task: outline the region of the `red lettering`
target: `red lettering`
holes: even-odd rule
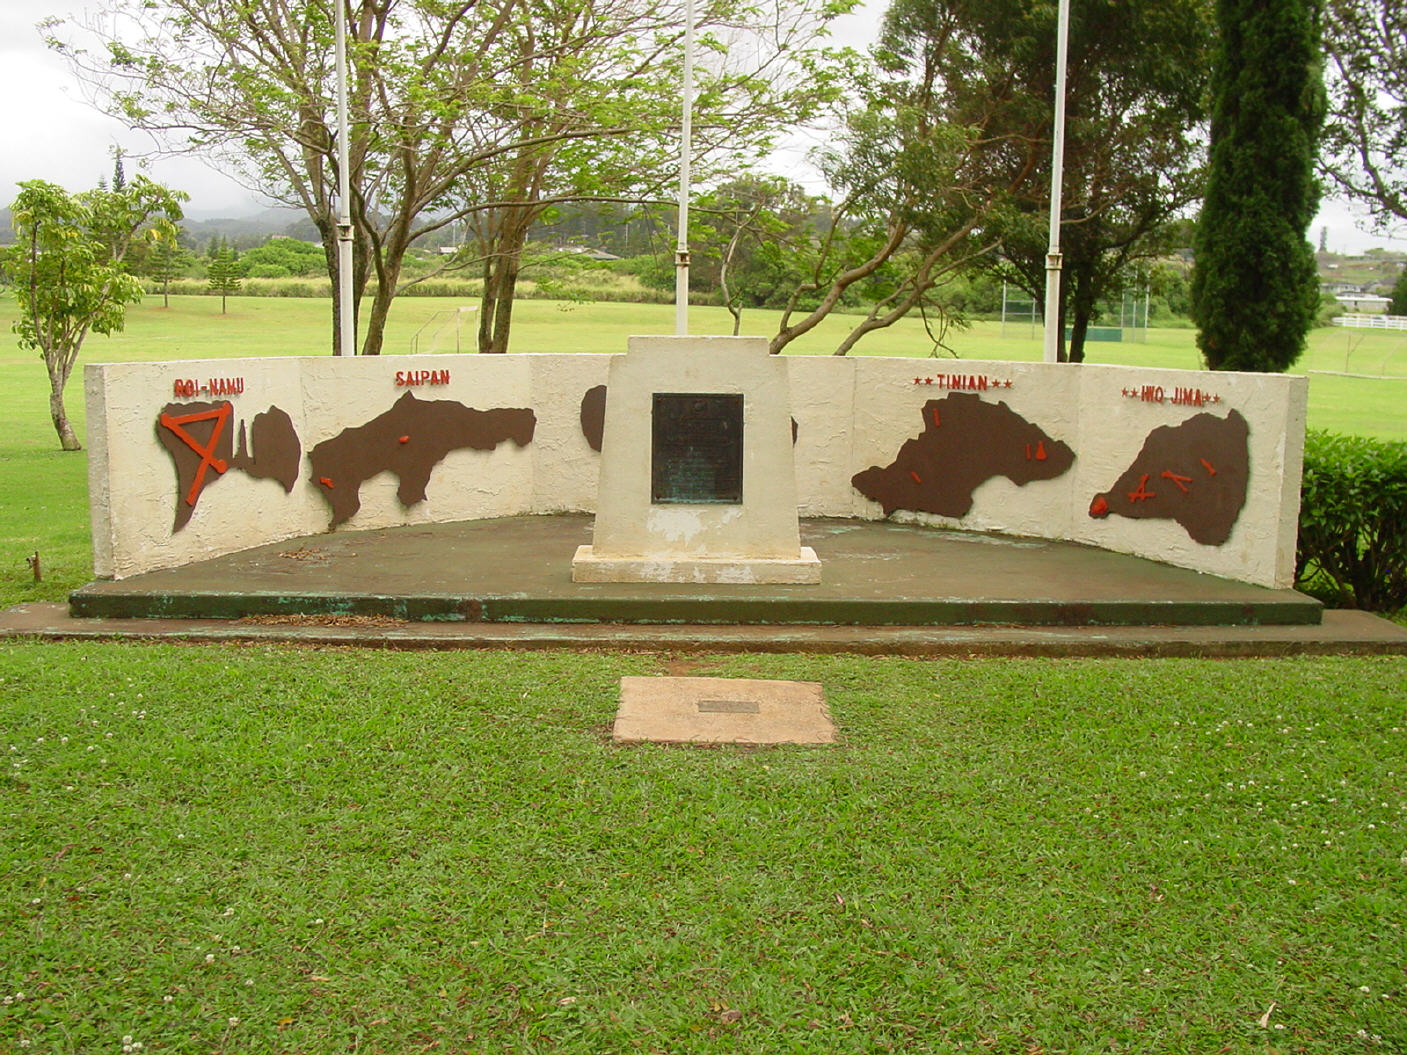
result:
[[[1165,391],[1162,386],[1144,385],[1140,391],[1140,397],[1142,401],[1162,403],[1166,398]]]
[[[244,387],[244,378],[217,378],[209,380],[202,390],[212,395],[233,395],[242,394]]]

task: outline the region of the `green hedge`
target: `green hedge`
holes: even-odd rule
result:
[[[1407,442],[1389,442],[1312,430],[1307,434],[1302,485],[1296,579],[1299,586],[1332,604],[1393,613],[1407,605]]]

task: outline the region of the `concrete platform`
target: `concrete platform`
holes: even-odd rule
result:
[[[591,537],[590,516],[537,516],[321,535],[269,545],[174,569],[88,585],[69,600],[74,616],[121,618],[236,618],[285,614],[385,616],[412,621],[491,622],[568,622],[898,626],[1299,625],[1319,623],[1321,604],[1294,591],[1265,589],[1075,544],[843,519],[802,521],[802,543],[815,549],[827,570],[820,584],[573,583],[572,557]]]
[[[1407,653],[1407,629],[1361,612],[1323,612],[1318,602],[1294,592],[1267,590],[1079,545],[849,520],[802,521],[802,538],[826,563],[826,581],[816,585],[573,584],[570,577],[571,556],[592,536],[590,517],[551,515],[313,536],[117,582],[96,582],[74,593],[70,606],[31,603],[0,613],[0,636],[60,639],[143,638],[196,642],[271,641],[395,648],[565,648],[678,651],[797,651],[927,655],[1275,655],[1301,653]]]

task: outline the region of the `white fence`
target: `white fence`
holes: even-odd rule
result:
[[[1397,330],[1407,330],[1407,316],[1382,315],[1378,314],[1345,314],[1334,318],[1334,325],[1353,328],[1367,328]]]

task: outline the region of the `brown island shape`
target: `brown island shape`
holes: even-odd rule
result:
[[[1113,513],[1124,517],[1172,519],[1184,528],[1195,542],[1218,547],[1227,541],[1246,501],[1249,476],[1249,427],[1245,418],[1234,409],[1224,419],[1209,413],[1200,413],[1175,426],[1162,426],[1149,433],[1138,456],[1109,489],[1096,495],[1091,501],[1089,516],[1101,519]]]
[[[389,410],[361,426],[352,427],[313,447],[309,454],[314,483],[332,508],[331,529],[348,520],[360,509],[360,486],[368,479],[387,470],[399,478],[397,497],[407,508],[425,499],[430,474],[449,452],[459,449],[492,450],[508,439],[520,448],[532,441],[536,423],[534,410],[503,408],[480,411],[451,400],[423,401],[406,391]]]
[[[1073,450],[1012,410],[1006,402],[990,403],[975,393],[952,393],[942,400],[928,400],[922,409],[923,433],[905,442],[892,462],[885,467],[873,466],[852,476],[852,485],[868,498],[880,503],[886,516],[901,508],[958,518],[971,511],[975,489],[994,476],[1005,476],[1020,487],[1032,481],[1053,479],[1068,471],[1076,458]]]
[[[240,422],[238,448],[231,454],[233,406],[229,401],[172,403],[161,408],[156,429],[157,439],[172,458],[176,471],[178,492],[172,534],[188,524],[202,491],[233,468],[257,479],[274,479],[290,494],[298,478],[301,448],[291,417],[276,405],[255,416],[246,433],[246,423]]]

